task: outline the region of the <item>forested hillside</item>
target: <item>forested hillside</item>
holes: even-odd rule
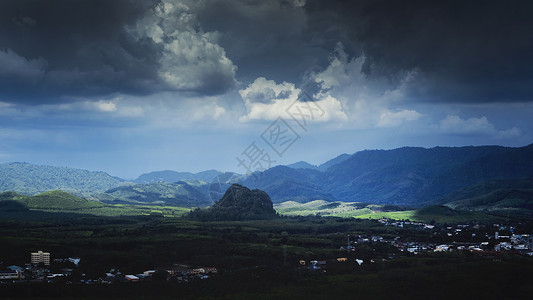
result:
[[[203,182],[190,182],[181,181],[174,183],[161,182],[146,184],[142,184],[126,185],[110,189],[97,195],[98,199],[103,202],[110,203],[151,204],[189,207],[194,207],[211,205],[213,203],[207,194],[207,183]]]
[[[123,182],[121,178],[114,177],[104,172],[96,172],[78,169],[63,167],[58,167],[15,162],[11,163],[0,164],[0,192],[7,191],[13,191],[28,195],[33,195],[47,191],[56,190],[62,190],[80,196],[89,196],[97,192],[102,192],[113,187],[117,186]]]
[[[137,183],[144,183],[167,182],[174,182],[186,180],[200,180],[208,182],[212,181],[217,175],[221,174],[221,172],[214,170],[209,170],[196,173],[186,172],[181,172],[170,170],[164,170],[162,171],[156,171],[140,175],[135,181]]]
[[[429,149],[408,147],[391,150],[368,150],[355,153],[348,158],[344,158],[338,163],[330,166],[324,171],[314,169],[302,169],[303,163],[296,164],[296,169],[280,166],[247,177],[242,180],[243,185],[264,190],[271,196],[274,203],[289,201],[307,202],[314,200],[322,200],[422,206],[430,204],[447,195],[472,185],[490,180],[505,179],[513,180],[533,178],[533,145],[517,148],[494,146],[470,147],[438,147]]]
[[[501,214],[517,214],[533,216],[533,178],[518,180],[492,180],[476,184],[460,190],[439,200],[450,207],[465,210],[489,211]]]

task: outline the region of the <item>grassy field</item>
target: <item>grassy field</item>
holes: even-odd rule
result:
[[[384,218],[396,220],[404,220],[408,219],[412,221],[422,221],[417,215],[417,211],[415,210],[406,210],[408,211],[404,211],[382,212],[375,212],[368,214],[358,215],[354,215],[353,218],[368,219],[379,219]]]
[[[416,210],[390,206],[386,205],[377,205],[362,203],[338,202],[329,202],[321,200],[318,200],[306,203],[299,203],[291,201],[285,202],[273,206],[280,215],[293,216],[326,216],[346,218],[367,219],[379,219],[384,218],[394,220],[407,220],[421,222],[452,223],[459,223],[475,221],[484,222],[497,222],[506,219],[501,215],[491,214],[483,212],[475,212],[455,209],[444,206],[432,206]]]
[[[371,219],[376,219],[385,218],[399,220],[409,219],[412,220],[419,220],[416,215],[416,210],[399,210],[402,208],[397,208],[398,210],[392,211],[388,211],[386,206],[355,202],[329,202],[322,200],[317,200],[306,203],[299,203],[291,201],[281,203],[275,206],[276,211],[281,215],[294,216],[307,216],[311,215],[328,216],[346,218]]]
[[[468,223],[473,221],[482,222],[498,222],[508,219],[502,216],[494,215],[481,212],[476,212],[457,210],[442,206],[432,206],[416,210],[392,211],[382,212],[384,211],[375,211],[365,214],[360,214],[358,210],[351,211],[346,213],[336,214],[333,216],[348,218],[352,217],[359,219],[380,219],[384,218],[394,220],[407,220],[419,222],[433,222],[442,224],[447,223]]]
[[[132,216],[155,215],[161,215],[165,217],[178,217],[182,216],[187,213],[191,210],[190,208],[174,207],[164,206],[123,204],[112,205],[110,204],[106,204],[98,207],[87,209],[74,210],[73,213],[86,214],[88,215],[114,217],[112,216]],[[40,211],[46,211],[45,209]],[[69,210],[64,212],[70,212]]]
[[[282,215],[293,216],[307,216],[311,215],[330,216],[340,216],[345,215],[348,217],[352,217],[353,215],[368,214],[372,212],[373,205],[369,205],[364,203],[352,202],[330,202],[322,200],[317,200],[306,203],[300,203],[292,201],[283,202],[274,206],[277,212]]]

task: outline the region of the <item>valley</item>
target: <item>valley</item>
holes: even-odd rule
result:
[[[269,299],[290,295],[295,299],[322,299],[323,292],[341,299],[352,299],[353,293],[365,297],[389,298],[397,294],[418,298],[434,294],[435,288],[443,298],[478,295],[522,298],[532,292],[525,275],[533,270],[533,172],[527,159],[533,157],[531,145],[523,148],[479,147],[422,149],[404,148],[387,151],[366,151],[340,156],[318,167],[302,162],[287,166],[277,166],[259,173],[246,175],[212,170],[198,173],[167,171],[148,173],[129,181],[98,172],[17,163],[1,164],[0,223],[0,268],[5,270],[0,281],[0,295],[11,299],[23,294],[29,299],[68,299],[82,293],[86,299],[111,299],[124,296],[134,299],[173,299],[177,293],[185,298],[228,299]],[[50,265],[29,263],[29,254],[40,250],[50,253]],[[493,163],[493,159],[515,155],[503,165]],[[470,278],[466,287],[462,275]],[[457,296],[453,289],[463,292]]]
[[[393,205],[413,208],[450,203],[450,207],[468,209],[482,206],[470,201],[474,205],[459,204],[469,199],[492,196],[493,200],[485,201],[483,210],[507,210],[513,208],[516,213],[529,215],[533,173],[533,145],[515,148],[498,146],[418,148],[408,147],[389,150],[364,150],[351,155],[343,154],[318,166],[302,162],[286,166],[275,166],[262,172],[242,175],[237,173],[211,170],[197,173],[170,171],[159,171],[143,174],[136,179],[130,181],[111,176],[103,172],[92,172],[84,170],[16,163],[0,164],[0,192],[9,191],[32,195],[53,190],[61,190],[85,198],[110,203],[150,204],[175,206],[198,207],[208,206],[217,201],[231,184],[238,183],[249,188],[263,190],[271,197],[274,204],[290,201],[305,203],[317,200],[332,202],[357,202],[381,205]],[[518,198],[502,194],[502,190],[514,193]],[[501,201],[504,197],[509,201]]]
[[[443,297],[452,297],[457,289],[467,294],[520,298],[529,293],[528,275],[533,269],[533,260],[528,254],[529,233],[533,230],[532,221],[499,219],[498,223],[477,221],[465,223],[422,223],[410,221],[379,220],[310,216],[279,217],[267,220],[201,221],[187,217],[172,217],[157,214],[145,215],[100,216],[39,209],[37,218],[34,210],[24,212],[2,211],[0,215],[0,266],[21,266],[23,279],[14,284],[4,280],[0,284],[0,293],[6,300],[22,295],[44,299],[68,299],[80,294],[89,299],[109,299],[126,296],[135,299],[172,299],[178,294],[185,298],[206,297],[212,299],[243,298],[266,299],[297,293],[296,299],[321,299],[322,292],[343,299],[351,299],[353,294],[389,298],[398,292],[415,297],[433,294],[435,288],[441,289],[444,279],[448,288],[438,293]],[[29,264],[30,253],[38,250],[50,253],[51,265]],[[76,266],[64,261],[72,257],[81,259]],[[463,276],[469,276],[468,285],[464,285]],[[193,270],[217,270],[207,272]]]

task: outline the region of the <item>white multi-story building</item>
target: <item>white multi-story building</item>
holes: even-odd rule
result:
[[[33,264],[37,264],[42,263],[45,265],[50,265],[50,253],[48,252],[44,252],[40,250],[39,251],[35,253],[31,253],[31,263]]]

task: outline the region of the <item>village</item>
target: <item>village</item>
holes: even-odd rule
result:
[[[0,262],[0,266],[5,270],[0,270],[0,283],[33,282],[38,282],[53,283],[62,282],[68,284],[76,283],[83,284],[109,284],[119,282],[138,282],[146,280],[157,280],[173,282],[189,282],[193,280],[203,279],[207,279],[218,273],[217,268],[211,267],[201,267],[193,268],[187,265],[180,264],[176,264],[167,268],[162,268],[144,271],[137,274],[125,274],[116,268],[112,268],[100,277],[96,278],[89,278],[84,274],[76,274],[76,269],[82,259],[75,257],[50,259],[51,254],[40,250],[31,254],[31,262],[24,265],[24,267],[13,265],[7,267],[3,267],[3,262]]]
[[[437,225],[417,222],[380,219],[379,223],[387,227],[394,227],[404,229],[410,228],[425,233],[426,239],[418,240],[412,236],[397,236],[373,234],[346,234],[346,244],[336,246],[340,255],[336,257],[318,257],[314,259],[300,259],[292,265],[309,270],[319,270],[326,271],[331,264],[339,264],[351,262],[356,266],[361,266],[394,259],[400,257],[419,255],[427,255],[433,253],[465,253],[492,257],[508,253],[516,255],[533,256],[533,235],[525,233],[519,233],[514,226],[498,224],[481,225],[477,224]],[[10,265],[0,261],[0,284],[23,282],[36,282],[76,284],[110,284],[120,282],[162,281],[180,283],[186,283],[191,281],[208,279],[220,273],[216,267],[197,266],[193,267],[186,264],[176,263],[166,267],[160,267],[133,273],[124,273],[116,266],[110,267],[108,271],[97,277],[91,278],[76,270],[82,258],[77,257],[59,258],[52,258],[52,253],[39,250],[30,254],[30,262],[22,266]],[[369,254],[358,257],[359,249],[366,246],[375,254]],[[385,253],[374,251],[381,245],[385,245],[394,251]]]
[[[417,222],[403,221],[393,221],[386,219],[381,219],[378,221],[386,226],[392,226],[402,228],[409,226],[431,231],[431,233],[438,242],[402,241],[401,237],[397,237],[392,240],[385,240],[379,236],[372,236],[368,238],[359,238],[356,242],[387,242],[396,247],[401,251],[406,251],[410,253],[417,254],[424,252],[448,252],[455,251],[486,252],[498,253],[504,251],[513,251],[514,253],[533,256],[533,235],[524,233],[516,233],[516,227],[507,225],[497,224],[486,225],[474,224],[461,224],[446,226],[439,226]],[[505,235],[499,233],[504,231]]]
[[[300,266],[312,270],[325,270],[328,262],[341,263],[350,261],[353,253],[357,252],[357,247],[366,244],[373,244],[380,243],[387,244],[397,249],[401,256],[406,255],[415,255],[433,253],[453,252],[457,253],[466,252],[486,256],[496,256],[506,253],[521,255],[533,256],[533,234],[515,233],[516,227],[496,223],[488,225],[474,224],[460,224],[448,226],[429,224],[418,222],[392,220],[383,218],[378,220],[382,225],[400,228],[414,228],[430,232],[433,237],[431,241],[418,241],[409,238],[397,236],[393,238],[385,238],[379,235],[348,235],[346,245],[339,246],[339,250],[346,251],[347,255],[328,260],[299,260]],[[366,259],[357,257],[353,259],[358,266],[368,263],[372,264],[378,261],[385,261],[398,257],[394,254],[388,257]],[[506,232],[505,236],[499,233]]]

